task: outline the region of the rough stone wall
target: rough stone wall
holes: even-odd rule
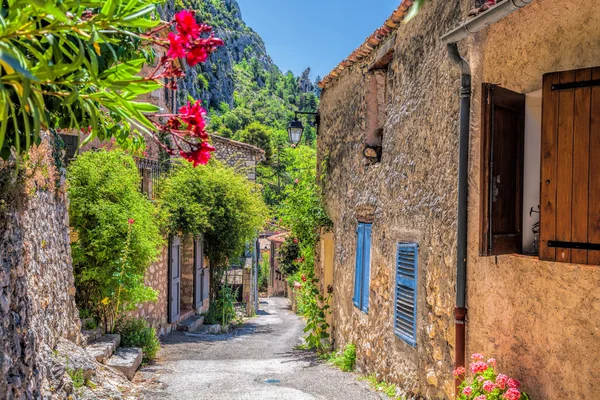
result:
[[[146,271],[145,280],[145,284],[157,291],[157,302],[146,302],[139,305],[137,309],[129,313],[130,317],[145,319],[151,326],[155,327],[160,335],[170,332],[170,324],[167,323],[168,297],[168,246],[164,245],[158,260],[153,263]]]
[[[50,357],[60,338],[67,338],[78,343],[80,339],[80,324],[74,298],[75,291],[71,259],[66,196],[63,185],[57,185],[58,174],[47,142],[43,142],[41,146],[30,151],[29,160],[21,163],[19,169],[26,178],[19,184],[13,179],[16,174],[15,166],[0,160],[0,398],[40,398],[53,395],[48,391],[49,381],[59,377],[50,368]]]
[[[470,1],[460,3],[437,0],[428,4],[412,22],[397,29],[394,47],[395,55],[388,67],[385,118],[383,130],[381,162],[368,167],[363,152],[367,121],[368,66],[376,61],[377,51],[368,59],[358,63],[341,74],[339,79],[323,91],[320,104],[321,122],[318,147],[318,164],[326,175],[324,190],[327,211],[334,224],[334,276],[335,298],[333,304],[334,341],[337,349],[352,341],[357,347],[357,367],[363,373],[377,373],[379,378],[398,384],[408,398],[421,396],[428,399],[449,398],[455,392],[452,374],[454,337],[453,321],[455,264],[458,131],[458,103],[459,73],[449,61],[445,47],[437,38],[457,25],[472,5]],[[394,295],[396,247],[400,241],[418,242],[419,248],[417,347],[413,348],[394,334]],[[357,220],[360,216],[373,219],[369,314],[363,313],[352,305],[354,281]]]
[[[218,136],[213,134],[212,138],[213,144],[216,150],[213,154],[215,158],[235,169],[240,173],[245,174],[249,180],[256,181],[256,164],[264,159],[264,152],[257,147]]]
[[[580,265],[539,261],[536,257],[510,255],[494,257],[478,257],[479,205],[481,82],[492,82],[517,92],[526,93],[541,89],[543,73],[600,66],[600,2],[592,2],[585,5],[557,0],[538,0],[476,36],[470,42],[474,92],[473,96],[469,217],[467,353],[480,352],[498,359],[500,369],[522,380],[524,389],[535,399],[596,399],[600,390],[600,384],[596,378],[600,365],[600,354],[598,350],[600,319],[600,271],[597,266]]]

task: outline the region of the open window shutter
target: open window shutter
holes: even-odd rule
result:
[[[481,226],[480,255],[494,255],[520,252],[522,248],[522,200],[525,97],[524,95],[487,83],[483,87],[481,159]]]
[[[203,285],[203,276],[202,276],[204,268],[203,257],[203,241],[202,237],[194,239],[194,306],[197,310],[202,307],[203,297],[202,293]]]
[[[397,260],[396,294],[395,317],[394,326],[396,335],[411,345],[416,347],[416,316],[417,302],[418,252],[418,245],[414,243],[398,243]]]
[[[540,227],[540,259],[545,260],[586,264],[600,264],[600,67],[572,71],[558,72],[544,75],[542,105],[542,141]]]
[[[181,242],[179,237],[173,237],[171,241],[169,264],[169,323],[173,323],[179,320],[180,316],[180,253]]]
[[[367,313],[369,304],[370,284],[370,260],[371,238],[372,224],[364,224],[363,247],[363,255],[362,278],[362,299],[361,308],[363,312]]]
[[[202,300],[206,300],[209,296],[210,278],[210,269],[206,267],[203,271],[203,283],[202,296]]]
[[[364,234],[364,224],[359,223],[357,228],[356,255],[355,277],[353,302],[355,306],[360,308],[361,299],[362,271],[362,261],[363,257],[362,254],[363,250]]]

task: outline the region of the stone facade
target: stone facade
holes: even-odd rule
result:
[[[321,123],[318,140],[318,164],[326,178],[323,188],[327,211],[333,222],[333,275],[334,297],[332,311],[333,339],[337,349],[352,341],[357,347],[357,369],[363,373],[377,373],[379,378],[398,384],[407,398],[452,399],[455,335],[454,325],[457,206],[458,133],[460,72],[448,59],[446,46],[438,39],[465,20],[472,1],[451,2],[431,0],[411,23],[402,25],[367,56],[338,73],[326,83],[320,102]],[[592,375],[600,366],[600,353],[595,349],[600,318],[597,291],[600,276],[596,267],[544,262],[534,257],[517,256],[479,257],[479,212],[481,83],[490,81],[524,94],[541,88],[543,73],[600,65],[600,3],[581,8],[558,0],[539,0],[459,44],[462,52],[471,64],[473,75],[469,185],[469,215],[467,353],[480,352],[498,359],[501,371],[521,379],[530,397],[551,399],[570,398],[593,399],[600,389]],[[417,344],[414,348],[394,334],[396,245],[400,242],[418,243]],[[372,221],[369,311],[365,314],[353,305],[357,221]],[[381,159],[370,157],[365,150],[372,133],[381,129]],[[384,68],[379,65],[392,51],[394,56]],[[384,90],[379,74],[385,69]]]
[[[21,161],[19,166],[23,179],[13,180],[17,174],[14,164],[0,161],[0,369],[0,398],[61,398],[66,395],[62,388],[54,387],[54,396],[49,389],[52,384],[63,379],[65,370],[53,370],[50,355],[62,337],[80,343],[80,322],[74,299],[75,292],[71,258],[66,195],[62,181],[52,159],[51,147],[45,140],[41,146],[31,148],[28,161]]]
[[[258,147],[229,139],[216,135],[212,135],[211,139],[216,150],[213,154],[215,158],[221,161],[247,177],[251,181],[256,181],[256,165],[264,159],[264,151]]]

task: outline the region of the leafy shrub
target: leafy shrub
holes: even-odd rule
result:
[[[156,330],[148,325],[147,321],[140,319],[129,318],[118,321],[116,326],[116,330],[121,336],[121,345],[125,347],[138,347],[142,349],[143,355],[143,362],[148,362],[154,360],[158,351],[160,348],[160,343],[157,337]]]
[[[330,313],[330,307],[329,303],[332,292],[328,292],[326,296],[322,295],[317,286],[318,280],[313,278],[308,278],[303,274],[301,278],[303,283],[299,294],[298,301],[301,305],[302,310],[307,322],[304,331],[307,335],[305,338],[308,349],[315,349],[320,352],[325,352],[329,345],[326,341],[330,336],[328,332],[329,326],[326,320],[326,316]]]
[[[395,399],[399,400],[404,398],[397,396],[397,386],[393,384],[389,383],[385,381],[379,381],[375,373],[370,375],[362,378],[368,382],[373,390],[383,393],[390,398]]]
[[[76,369],[72,369],[67,367],[66,370],[73,383],[73,387],[76,389],[82,388],[85,384],[85,378],[84,380],[83,370],[80,368]]]
[[[72,244],[73,264],[77,291],[76,299],[80,308],[89,309],[103,322],[106,331],[113,331],[114,322],[124,311],[133,309],[140,303],[156,299],[156,292],[144,284],[145,269],[157,258],[163,240],[157,223],[155,206],[140,191],[140,178],[133,158],[121,151],[101,151],[81,153],[70,165],[67,174],[70,203],[69,213],[71,225],[78,234],[78,240]]]
[[[528,394],[520,391],[521,385],[519,381],[502,374],[496,373],[495,369],[496,365],[496,360],[492,358],[485,362],[483,355],[477,353],[472,355],[469,369],[473,375],[470,379],[466,379],[466,369],[461,367],[453,371],[454,376],[461,379],[460,389],[460,393],[457,398],[461,400],[529,400]]]
[[[227,285],[222,285],[215,300],[211,302],[207,316],[205,320],[207,324],[220,324],[224,326],[228,324],[235,319],[236,315],[234,305],[237,293],[233,291],[231,287]]]
[[[352,343],[348,343],[343,351],[333,352],[325,359],[329,362],[340,369],[345,372],[349,372],[354,370],[355,363],[356,357],[356,346]]]

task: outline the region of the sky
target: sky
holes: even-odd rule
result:
[[[247,25],[259,34],[264,40],[269,54],[283,72],[290,70],[299,76],[307,67],[311,67],[311,77],[313,81],[318,76],[325,77],[338,63],[343,60],[371,34],[382,25],[385,21],[400,4],[400,0],[238,0],[243,18]]]

